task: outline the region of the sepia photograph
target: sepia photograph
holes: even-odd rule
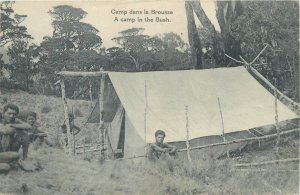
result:
[[[21,194],[40,195],[124,195],[227,195],[270,194],[298,195],[300,190],[299,176],[299,140],[300,122],[299,71],[299,0],[230,0],[59,0],[23,0],[7,1],[0,1],[0,195],[17,195]]]

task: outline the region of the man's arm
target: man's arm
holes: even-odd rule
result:
[[[8,125],[16,129],[17,130],[28,130],[32,128],[32,126],[25,122],[19,119],[16,119],[16,123],[12,123]]]
[[[176,146],[171,145],[167,143],[164,143],[164,145],[165,147],[170,149],[170,153],[174,153],[176,150],[177,149]]]
[[[170,149],[166,148],[162,148],[154,144],[151,144],[150,146],[153,150],[161,152],[166,152]]]
[[[6,125],[0,124],[0,136],[1,134],[4,135],[11,135],[15,133],[15,128],[11,127]]]

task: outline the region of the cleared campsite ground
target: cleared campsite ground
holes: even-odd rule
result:
[[[35,172],[29,173],[18,170],[11,171],[9,174],[0,176],[0,193],[9,194],[20,194],[24,193],[31,194],[298,194],[299,180],[298,163],[290,163],[282,165],[275,164],[262,167],[251,170],[238,170],[232,166],[238,163],[243,163],[258,162],[276,159],[274,147],[276,142],[272,141],[262,141],[260,147],[256,144],[251,147],[245,148],[242,152],[229,159],[224,157],[217,160],[212,156],[206,155],[204,159],[200,151],[197,151],[197,155],[192,155],[193,160],[191,165],[186,162],[181,162],[179,167],[176,168],[174,173],[170,173],[159,168],[155,169],[144,164],[131,161],[122,161],[108,162],[102,165],[98,162],[97,157],[87,156],[91,161],[83,160],[82,156],[72,157],[67,157],[61,149],[55,147],[51,148],[44,146],[36,150],[31,146],[29,161],[37,162],[41,165],[42,170]],[[61,98],[33,95],[18,91],[3,91],[1,97],[1,102],[5,96],[10,102],[14,102],[23,109],[30,109],[39,113],[39,121],[42,130],[46,131],[49,135],[50,140],[55,144],[57,140],[59,124],[63,123]],[[282,142],[280,150],[280,158],[294,158],[298,157],[299,143],[297,134],[291,136],[282,138]],[[89,111],[89,101],[72,101],[75,114],[77,113],[76,124],[82,128]],[[88,139],[93,142],[92,137],[98,134],[93,131],[93,127],[89,127]],[[297,171],[284,171],[287,169]]]

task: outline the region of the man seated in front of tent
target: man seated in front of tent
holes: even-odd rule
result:
[[[4,107],[3,111],[3,115],[0,124],[0,173],[8,172],[10,168],[9,164],[7,163],[12,163],[17,161],[19,159],[19,155],[16,149],[15,149],[17,145],[19,145],[22,140],[20,140],[17,138],[23,139],[27,139],[22,136],[27,134],[27,132],[22,132],[32,128],[28,124],[16,118],[19,112],[19,108],[16,105],[12,104],[8,104]]]
[[[176,147],[174,146],[163,142],[166,135],[164,131],[160,130],[157,130],[155,133],[155,138],[156,142],[151,144],[150,145],[148,152],[148,159],[153,162],[155,162],[159,160],[159,159],[163,160],[172,158],[171,157],[171,156],[175,156],[177,155],[176,151]]]
[[[7,173],[10,169],[10,163],[18,162],[16,161],[19,159],[19,155],[18,152],[14,152],[10,151],[11,139],[9,138],[15,134],[15,130],[14,128],[9,126],[4,126],[1,122],[0,125],[0,174],[3,173]]]
[[[15,133],[6,138],[2,137],[3,139],[7,141],[5,148],[7,148],[4,150],[14,151],[18,152],[18,151],[22,145],[23,153],[23,159],[27,158],[28,147],[29,141],[28,132],[31,128],[31,126],[25,122],[17,118],[17,117],[19,113],[19,107],[13,104],[8,104],[4,106],[3,111],[3,119],[2,124],[4,129],[5,128],[9,127],[14,129]]]

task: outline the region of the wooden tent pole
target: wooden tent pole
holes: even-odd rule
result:
[[[145,157],[147,157],[147,116],[148,106],[147,91],[147,83],[145,79],[145,103],[144,118],[144,132],[145,148]]]
[[[188,161],[191,163],[192,162],[190,154],[190,150],[189,137],[189,126],[188,111],[188,107],[186,104],[185,108],[186,120],[186,143],[187,155]]]
[[[90,79],[89,80],[89,93],[91,104],[90,102],[91,109],[93,107],[93,103],[92,90],[92,83]]]
[[[86,131],[87,127],[86,126],[87,122],[85,122],[84,127],[84,132],[83,143],[84,141],[83,146],[83,151],[84,159],[86,159],[86,146],[85,148],[86,144],[86,137],[87,129]],[[77,149],[82,147],[80,146],[75,146],[76,149],[77,147]]]
[[[278,119],[278,102],[277,95],[277,91],[275,88],[274,92],[275,102],[274,101],[275,105],[275,126],[277,133],[276,148],[275,147],[276,154],[276,158],[279,159],[279,152],[280,136],[280,131]]]
[[[75,150],[76,148],[76,143],[74,131],[71,132],[72,136],[73,142],[72,148],[73,146],[72,151],[73,149],[75,156],[76,154]],[[73,109],[73,104],[72,106],[72,111],[73,119],[73,123],[75,123],[75,117]]]
[[[74,147],[73,144],[73,140],[72,138],[70,125],[69,120],[69,114],[67,100],[66,101],[65,85],[64,78],[61,78],[60,81],[62,96],[64,112],[65,123],[67,130],[67,137],[68,141],[67,150],[69,155],[75,155]]]
[[[244,64],[244,62],[238,60],[232,57],[225,53],[225,56],[234,61],[239,63]]]
[[[100,136],[100,145],[101,143],[100,161],[106,160],[105,159],[105,145],[104,128],[104,92],[105,80],[105,76],[104,74],[100,74],[100,81],[99,98],[99,104],[100,116],[99,114],[100,120],[99,124]],[[104,70],[101,67],[100,72]]]
[[[227,141],[225,135],[224,124],[222,112],[220,101],[219,96],[218,99],[218,104],[221,118],[222,126],[222,133],[223,141],[227,143]],[[229,153],[228,149],[227,151],[228,147],[226,143],[226,148],[227,152],[226,150],[227,157],[229,157]]]
[[[250,65],[254,65],[253,64],[259,57],[269,45],[270,44],[266,44],[265,46],[255,58],[254,58],[252,62],[250,62]]]

